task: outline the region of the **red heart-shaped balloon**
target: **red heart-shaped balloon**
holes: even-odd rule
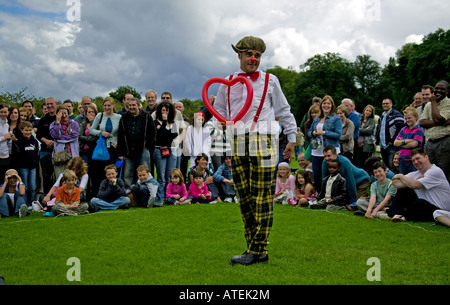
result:
[[[232,122],[233,124],[243,118],[248,111],[252,103],[253,99],[253,88],[250,80],[246,77],[242,76],[239,76],[230,80],[222,78],[217,77],[207,80],[203,87],[202,93],[202,97],[205,105],[212,115],[218,119],[222,123]],[[230,87],[239,82],[244,83],[247,89],[247,97],[244,106],[240,112],[239,112],[235,118],[228,120],[218,113],[217,111],[210,102],[208,95],[208,90],[211,85],[216,83],[220,83]]]

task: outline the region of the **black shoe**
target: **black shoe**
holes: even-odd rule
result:
[[[353,214],[357,216],[365,216],[365,213],[363,211],[359,210],[357,212],[356,210]]]
[[[247,265],[251,265],[257,263],[267,263],[268,261],[268,255],[266,254],[262,254],[258,255],[246,252],[246,253],[237,256],[233,256],[230,263],[232,265],[236,264]]]

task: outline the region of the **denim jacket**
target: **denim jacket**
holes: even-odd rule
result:
[[[332,145],[335,147],[339,147],[339,141],[342,135],[342,122],[340,117],[336,115],[328,115],[325,119],[323,129],[326,133],[323,136],[323,147],[328,145]],[[311,133],[315,130],[321,119],[320,117],[316,117],[313,122],[308,132],[308,138],[315,138]]]

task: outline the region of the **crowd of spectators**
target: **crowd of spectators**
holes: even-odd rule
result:
[[[171,92],[164,92],[158,104],[155,90],[148,90],[145,96],[148,106],[144,109],[140,101],[130,93],[123,95],[123,109],[116,110],[114,100],[110,97],[104,98],[101,113],[89,97],[82,97],[78,115],[74,114],[73,104],[69,99],[60,104],[52,97],[46,98],[41,119],[35,116],[36,111],[31,101],[24,101],[19,107],[0,104],[0,175],[4,180],[0,190],[0,213],[3,218],[12,215],[26,216],[31,209],[41,209],[56,216],[85,214],[103,209],[161,206],[167,204],[238,202],[231,174],[231,152],[226,128],[203,107],[191,120],[183,114],[184,106],[180,101],[173,104]],[[295,152],[299,167],[294,169],[280,158],[277,177],[273,184],[277,203],[332,210],[344,209],[369,218],[382,218],[394,221],[414,220],[423,221],[435,220],[446,225],[450,223],[450,202],[442,200],[450,196],[450,106],[448,83],[440,80],[435,86],[425,85],[414,97],[412,104],[395,110],[393,101],[387,98],[382,101],[383,112],[378,114],[372,105],[366,105],[360,114],[356,110],[358,103],[349,98],[343,99],[338,106],[331,96],[315,97],[310,108],[300,122]],[[105,140],[109,157],[106,161],[92,158],[100,136]]]

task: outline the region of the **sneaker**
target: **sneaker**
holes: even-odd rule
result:
[[[26,205],[27,204],[22,204],[19,210],[19,218],[23,218],[27,215],[28,211],[28,209]]]
[[[155,197],[151,197],[148,203],[148,207],[153,207],[153,206],[155,203],[156,198]]]
[[[226,202],[230,203],[234,200],[230,197],[228,197],[224,199],[224,202]]]
[[[365,216],[365,212],[361,211],[362,210],[358,210],[353,213],[355,216]]]
[[[37,211],[38,212],[43,210],[43,208],[41,204],[40,205],[39,201],[33,201],[32,203],[32,207],[33,211]]]
[[[382,212],[378,213],[377,217],[379,218],[377,219],[384,220],[391,219],[386,212]]]
[[[395,214],[397,215],[393,215],[395,216],[391,218],[391,221],[394,222],[401,222],[406,221],[405,217],[403,215]]]

